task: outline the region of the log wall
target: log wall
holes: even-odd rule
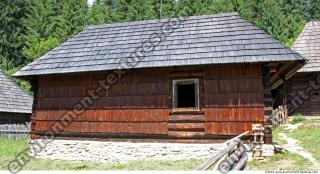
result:
[[[155,135],[168,135],[168,119],[169,115],[172,111],[171,80],[178,77],[170,76],[170,72],[189,71],[191,76],[189,76],[194,78],[193,71],[201,79],[200,90],[200,108],[205,116],[205,135],[237,135],[247,130],[251,130],[251,124],[256,123],[263,123],[264,115],[264,90],[262,80],[262,69],[260,64],[246,65],[237,65],[224,65],[206,66],[194,68],[179,68],[171,69],[167,68],[132,71],[126,74],[107,91],[102,90],[98,93],[99,99],[87,107],[84,112],[77,117],[64,131],[68,132],[99,133],[131,133]],[[97,88],[99,84],[99,80],[105,80],[107,73],[85,73],[87,74],[69,75],[61,75],[39,76],[36,85],[37,85],[36,100],[34,108],[32,131],[39,132],[50,129],[54,123],[60,119],[63,114],[71,110],[77,102],[88,95],[89,91]]]
[[[85,111],[76,118],[64,131],[71,132],[91,132],[130,133],[159,134],[167,134],[167,122],[169,113],[168,98],[169,84],[167,72],[151,70],[153,71],[141,71],[129,72],[108,90],[102,90],[97,94],[100,98],[87,107]],[[72,75],[60,76],[55,76],[39,77],[38,84],[38,103],[36,107],[35,118],[35,122],[34,131],[44,131],[51,127],[65,113],[70,110],[85,97],[89,94],[90,90],[97,89],[99,85],[99,81],[106,79],[107,73],[97,73],[93,74]]]
[[[298,73],[292,77],[288,82],[287,87],[287,103],[289,107],[289,112],[290,115],[301,114],[305,116],[320,116],[320,73]]]

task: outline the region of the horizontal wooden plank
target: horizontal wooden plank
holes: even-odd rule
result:
[[[204,115],[171,115],[170,114],[169,119],[168,121],[172,123],[177,122],[204,122],[205,120],[205,119]]]
[[[205,113],[205,120],[210,122],[211,121],[263,121],[264,119],[264,107],[255,107],[257,108],[251,107],[247,108],[243,107],[245,108],[206,108],[204,109]]]
[[[68,125],[65,128],[62,132],[99,132],[120,133],[134,133],[155,134],[167,134],[167,122],[149,123],[124,123],[112,122],[114,123],[107,122],[103,122],[99,121],[101,122],[72,122]],[[38,120],[33,128],[34,131],[44,131],[53,129],[54,130],[59,130],[61,129],[57,129],[59,125],[61,125],[59,122],[55,121],[44,121]]]
[[[155,95],[153,96],[124,96],[106,97],[102,97],[96,100],[88,99],[90,98],[75,97],[53,98],[39,98],[37,106],[38,110],[49,109],[72,109],[75,104],[81,104],[84,106],[89,106],[85,109],[93,109],[116,108],[169,108],[169,95]]]
[[[203,132],[190,132],[174,131],[169,131],[168,134],[168,136],[176,138],[196,138],[200,136],[205,136],[205,133]]]
[[[102,72],[96,73],[92,72],[92,73],[81,74],[59,75],[42,76],[38,78],[40,83],[38,83],[40,88],[47,87],[57,87],[78,86],[90,86],[92,87],[100,83],[99,81],[107,80],[107,76],[108,76],[110,72]],[[126,73],[120,72],[115,74],[117,78],[120,77],[116,84],[120,84],[125,83],[127,84],[132,83],[149,83],[166,82],[168,79],[170,69],[164,70],[166,69],[146,69],[144,70],[139,70],[124,72]]]
[[[204,76],[204,72],[202,71],[178,71],[176,72],[172,72],[169,74],[169,78],[173,79],[188,78],[193,78],[202,77]]]
[[[93,122],[97,121],[108,122],[106,121],[113,122],[155,122],[168,121],[169,109],[113,109],[108,110],[86,110],[82,113],[78,115],[76,114],[72,114],[67,110],[40,110],[35,112],[36,116],[33,120],[46,120],[50,121],[59,120],[67,114],[71,114],[71,116],[75,116],[75,121],[93,121]]]
[[[225,106],[264,106],[264,95],[261,91],[261,93],[240,93],[228,94],[230,93],[224,94],[226,93],[218,94],[205,94],[204,101],[205,99],[205,107]]]
[[[169,123],[168,125],[168,129],[171,130],[189,130],[187,131],[194,130],[204,130],[204,123]]]
[[[116,84],[111,88],[107,90],[103,89],[98,93],[96,91],[94,94],[101,97],[112,96],[138,96],[161,95],[167,95],[169,90],[169,81],[164,82],[150,83],[134,83],[126,84],[122,83]],[[91,93],[99,87],[97,82],[97,84],[93,86],[70,86],[48,87],[38,88],[38,98],[52,98],[75,97],[81,97],[90,96]]]
[[[205,89],[204,93],[263,93],[263,88],[262,79],[257,79],[259,78],[255,79],[243,79],[215,80],[206,80],[204,81]]]
[[[221,135],[238,135],[246,131],[250,131],[249,135],[251,135],[252,125],[253,124],[263,124],[263,122],[206,122],[205,125],[205,130],[206,134]]]
[[[212,68],[208,69],[206,72],[205,78],[208,79],[245,79],[252,78],[254,79],[263,77],[262,76],[262,72],[261,65],[259,64],[245,64],[247,65],[241,64],[232,64],[228,65],[216,65]]]

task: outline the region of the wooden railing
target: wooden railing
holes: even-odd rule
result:
[[[18,139],[22,139],[30,137],[29,136],[30,128],[30,124],[0,124],[0,138]]]
[[[197,171],[204,171],[209,169],[213,167],[214,165],[214,169],[217,170],[217,169],[221,172],[227,172],[231,170],[242,170],[246,167],[246,163],[248,159],[248,157],[246,153],[246,149],[242,143],[241,139],[239,138],[249,133],[249,131],[247,131],[232,139],[223,144],[227,144],[226,148],[225,148],[217,154],[211,158],[207,160],[207,161],[197,168]]]

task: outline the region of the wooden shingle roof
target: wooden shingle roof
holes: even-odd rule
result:
[[[241,63],[274,62],[305,60],[301,55],[284,46],[262,30],[254,26],[242,18],[236,13],[219,14],[202,16],[193,16],[182,20],[181,25],[177,28],[155,47],[153,51],[144,53],[145,55],[134,68],[168,67],[173,66],[199,65],[212,64]],[[90,26],[80,33],[62,44],[34,62],[25,67],[15,74],[17,76],[29,76],[51,74],[100,71],[112,70],[122,68],[121,64],[132,56],[136,49],[141,47],[142,43],[153,34],[162,32],[163,26],[167,23],[167,19],[154,20]]]
[[[33,100],[31,96],[30,96],[26,93],[19,87],[17,85],[13,80],[8,77],[0,70],[0,112],[19,113],[32,113],[32,108]]]
[[[299,36],[296,41],[292,47],[292,49],[298,52],[305,57],[308,61],[308,63],[302,68],[297,72],[315,72],[320,71],[320,21],[316,21],[318,22],[308,22],[305,27],[301,34]]]

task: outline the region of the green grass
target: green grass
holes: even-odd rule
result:
[[[294,124],[304,122],[307,120],[303,115],[300,114],[298,115],[293,116],[293,117],[290,121],[289,123]]]
[[[282,125],[279,126],[273,129],[272,133],[273,141],[283,146],[283,145],[287,144],[287,142],[281,138],[280,138],[279,134],[280,132],[284,132],[283,128],[285,127]]]
[[[283,146],[288,143],[286,141],[280,138],[279,133],[284,133],[297,139],[300,141],[304,140],[304,146],[301,142],[302,146],[308,150],[315,155],[319,157],[320,149],[320,127],[315,126],[317,125],[320,126],[320,121],[319,124],[315,124],[314,121],[307,121],[303,116],[298,116],[292,119],[291,122],[292,124],[299,123],[303,122],[304,124],[297,129],[291,132],[284,130],[284,126],[281,125],[273,129],[273,140]],[[281,154],[277,154],[274,156],[265,160],[259,161],[249,161],[250,167],[254,170],[306,170],[311,169],[312,164],[306,159],[299,155],[289,152],[285,152]],[[314,138],[314,142],[310,140]],[[312,122],[312,126],[310,125]]]
[[[22,169],[27,170],[194,170],[204,161],[200,160],[194,160],[172,161],[138,161],[130,162],[122,164],[114,163],[105,163],[85,161],[80,162],[72,161],[55,160],[41,159],[33,159]],[[0,170],[6,170],[10,159],[5,159],[7,160],[0,159]]]
[[[249,161],[248,163],[252,170],[306,170],[310,169],[311,164],[309,161],[302,157],[292,153],[287,152],[280,154],[276,154],[275,156],[268,158],[264,160],[258,161]]]
[[[289,136],[296,139],[300,141],[300,145],[305,149],[314,155],[315,158],[320,161],[320,121],[316,121],[312,120],[314,121],[307,121],[301,126],[297,129],[292,132],[288,133]]]
[[[21,152],[26,149],[28,145],[28,141],[27,139],[17,140],[12,140],[8,139],[0,138],[0,157],[12,157],[17,155]]]

